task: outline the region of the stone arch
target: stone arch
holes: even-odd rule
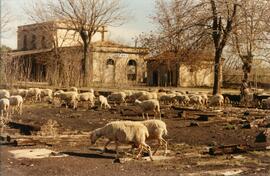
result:
[[[115,79],[115,61],[113,59],[109,58],[106,61],[106,65],[104,71],[104,77],[105,83],[113,83]]]

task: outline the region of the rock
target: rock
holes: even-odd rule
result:
[[[257,143],[262,142],[270,142],[270,128],[267,128],[267,129],[259,133],[256,137],[256,138],[255,142],[259,142]]]
[[[200,125],[196,122],[192,121],[191,121],[189,127],[195,127]]]

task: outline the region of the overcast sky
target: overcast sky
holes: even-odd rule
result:
[[[131,39],[135,36],[143,32],[147,32],[154,28],[150,21],[149,16],[153,14],[155,0],[122,0],[128,8],[128,12],[131,17],[129,21],[123,25],[119,27],[109,28],[109,34],[107,34],[109,38],[114,40],[123,42],[131,44],[133,40]],[[27,17],[23,9],[26,5],[32,2],[32,0],[7,0],[8,4],[8,9],[12,17],[12,21],[10,25],[9,32],[5,33],[2,38],[2,44],[16,49],[17,45],[17,36],[16,32],[17,30],[17,26],[21,25],[30,24],[32,21],[28,21]]]

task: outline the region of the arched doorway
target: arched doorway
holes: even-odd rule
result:
[[[136,81],[137,77],[137,64],[135,60],[129,60],[127,66],[127,79],[130,81]]]
[[[115,74],[115,63],[113,59],[107,59],[105,68],[104,73],[104,77],[105,75],[104,80],[105,78],[105,83],[112,83],[114,82]]]

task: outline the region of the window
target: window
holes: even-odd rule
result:
[[[129,60],[127,67],[127,76],[128,80],[134,81],[136,80],[137,70],[137,64],[135,60]]]
[[[23,42],[23,50],[26,50],[27,48],[27,35],[24,35]]]
[[[42,48],[47,48],[46,44],[46,40],[45,36],[42,36],[41,43]]]
[[[110,59],[108,59],[106,64],[107,66],[110,65],[115,65],[114,60]]]
[[[32,49],[36,49],[36,35],[32,35],[32,39],[31,43],[32,45]]]

